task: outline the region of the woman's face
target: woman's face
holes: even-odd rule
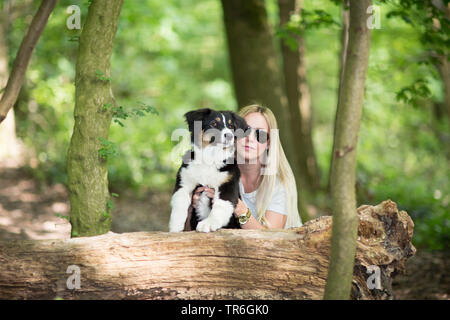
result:
[[[270,129],[263,115],[257,112],[247,114],[244,118],[249,126],[251,128],[252,128],[251,132],[247,137],[237,140],[237,144],[238,162],[244,160],[246,164],[253,164],[260,163],[261,157],[268,146],[269,142],[268,137]],[[256,137],[256,130],[260,128],[260,136],[261,138],[259,143]],[[265,136],[264,132],[268,134]]]

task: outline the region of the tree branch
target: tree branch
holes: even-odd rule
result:
[[[24,80],[25,74],[34,49],[45,27],[49,17],[55,6],[58,0],[43,0],[38,10],[31,23],[27,33],[22,42],[13,65],[13,67],[8,82],[3,95],[0,101],[0,123],[5,119],[8,112],[13,106],[16,101]]]

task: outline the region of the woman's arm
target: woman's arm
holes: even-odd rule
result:
[[[276,212],[270,211],[266,211],[265,217],[269,224],[271,228],[278,228],[283,229],[285,226],[287,220],[287,216]],[[241,229],[267,229],[267,226],[262,225],[252,214],[246,224],[241,225]],[[248,209],[243,201],[239,199],[234,212],[235,216],[237,217],[242,214],[246,213]]]
[[[188,218],[186,222],[184,231],[190,231],[190,216],[192,211],[192,207],[196,207],[201,193],[204,191],[206,191],[209,198],[213,199],[215,190],[210,188],[204,187],[198,187],[193,194],[192,204],[188,211]],[[267,210],[265,216],[271,228],[276,228],[283,229],[285,226],[287,220],[287,216],[276,212]],[[252,215],[251,215],[249,220],[245,224],[241,225],[241,229],[267,229],[268,227],[262,224]],[[238,199],[238,203],[235,208],[234,215],[237,217],[242,214],[246,213],[248,209],[244,202],[240,199]]]

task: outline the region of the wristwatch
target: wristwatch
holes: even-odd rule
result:
[[[247,208],[247,212],[242,214],[238,216],[238,218],[240,225],[244,225],[245,224],[250,220],[251,214],[250,210],[251,209]]]

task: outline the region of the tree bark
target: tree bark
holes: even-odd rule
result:
[[[19,240],[0,243],[0,299],[53,299],[57,297],[65,299],[321,299],[324,292],[330,248],[332,218],[328,216],[310,221],[300,228],[288,230],[222,230],[208,234],[192,232],[175,233],[157,232],[147,232],[116,234],[110,233],[101,236],[63,240]],[[393,277],[404,270],[406,260],[416,252],[411,243],[414,224],[406,212],[399,212],[395,203],[388,200],[376,206],[361,206],[358,210],[359,223],[356,262],[353,274],[352,299],[392,299],[391,282]],[[73,287],[76,267],[79,271],[79,289]]]
[[[444,56],[439,56],[439,62],[436,66],[440,74],[442,80],[444,91],[444,104],[447,114],[449,122],[450,120],[450,64],[446,57]]]
[[[80,38],[78,57],[76,68],[76,97],[74,113],[75,123],[67,157],[68,185],[71,205],[70,220],[72,227],[72,236],[90,236],[105,233],[110,230],[111,220],[108,207],[110,197],[108,188],[107,163],[105,159],[99,156],[98,151],[102,148],[100,138],[107,140],[112,117],[112,106],[116,106],[110,83],[110,60],[113,48],[114,38],[117,30],[118,22],[123,0],[94,0],[89,8],[87,19]]]
[[[347,53],[348,42],[349,30],[349,0],[343,0],[341,15],[341,22],[342,26],[341,33],[341,48],[339,60],[339,82],[338,93],[337,97],[338,101],[341,94],[341,89],[343,81],[343,73],[345,65],[345,61]],[[333,166],[333,156],[331,153],[330,162],[329,173],[328,177],[327,190],[329,191],[331,187],[331,170]],[[336,111],[334,122],[333,143],[332,154],[335,147],[336,129],[337,113]]]
[[[0,101],[0,125],[5,118],[8,112],[16,102],[20,89],[23,83],[26,71],[33,52],[36,45],[45,27],[49,17],[55,6],[58,0],[43,0],[35,16],[34,16],[27,33],[22,42],[13,65],[9,79],[3,95]]]
[[[306,78],[305,50],[303,36],[293,35],[297,41],[297,50],[292,50],[283,40],[281,43],[281,48],[283,60],[283,73],[286,86],[286,92],[291,118],[292,128],[294,137],[299,140],[298,157],[299,155],[299,166],[303,182],[302,189],[312,191],[317,190],[320,185],[319,169],[317,163],[312,138],[312,118],[311,101],[309,89]],[[281,27],[285,26],[290,20],[291,14],[296,13],[300,14],[303,2],[302,0],[278,0],[280,23]]]
[[[449,122],[450,120],[450,70],[449,53],[447,49],[444,53],[440,54],[436,54],[438,62],[436,65],[436,67],[441,77],[443,85],[444,97],[444,106],[446,110]],[[431,3],[444,13],[446,19],[450,21],[450,3],[445,4],[442,0],[435,0]],[[443,32],[440,25],[436,25],[435,28],[437,32]]]
[[[350,294],[352,274],[355,254],[358,225],[356,206],[355,174],[356,168],[356,150],[364,95],[365,81],[370,49],[370,30],[367,25],[368,16],[367,9],[371,4],[371,0],[350,0],[350,17],[348,46],[345,61],[340,95],[337,110],[337,114],[331,176],[331,193],[334,218],[331,256],[324,299],[348,299]]]
[[[298,162],[298,148],[293,138],[290,112],[287,101],[283,80],[274,45],[274,39],[267,18],[264,0],[222,0],[224,22],[228,45],[231,68],[236,99],[239,107],[243,107],[249,104],[257,103],[270,108],[273,112],[280,127],[279,134],[285,153],[295,177],[298,187],[301,178],[301,174]],[[298,192],[299,210],[303,223],[309,219],[304,192]]]
[[[11,108],[8,113],[6,118],[0,127],[0,165],[12,166],[17,165],[20,161],[20,156],[22,152],[22,146],[16,135],[14,110]],[[8,60],[8,48],[5,34],[8,27],[8,17],[4,15],[0,17],[0,90],[6,87],[9,73]],[[0,100],[4,94],[0,91]]]

